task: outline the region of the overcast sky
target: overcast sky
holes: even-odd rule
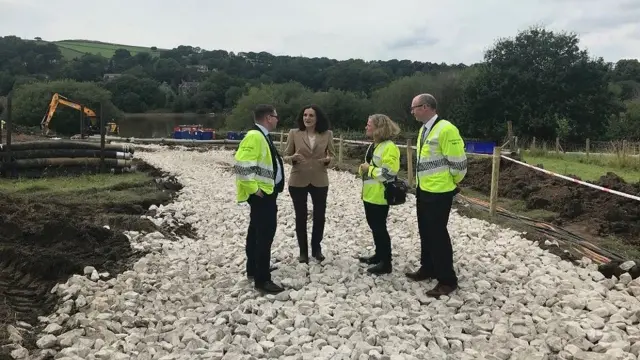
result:
[[[16,35],[23,38],[41,37],[45,40],[87,39],[126,44],[170,48],[183,44],[209,49],[224,49],[230,51],[267,51],[277,55],[286,55],[343,59],[358,58],[369,60],[407,59],[421,61],[471,64],[482,60],[483,52],[501,37],[514,37],[517,32],[535,24],[542,24],[549,29],[573,31],[580,35],[582,48],[588,49],[591,54],[614,62],[621,58],[640,58],[640,0],[452,0],[446,1],[424,0],[332,0],[316,1],[273,0],[269,1],[247,0],[226,1],[216,0],[109,0],[58,0],[51,2],[40,0],[0,0],[0,35]]]

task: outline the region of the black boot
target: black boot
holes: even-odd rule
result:
[[[379,262],[379,258],[378,255],[372,255],[374,256],[366,257],[360,257],[358,258],[360,262],[365,264],[372,265],[376,264]]]
[[[261,292],[267,294],[277,294],[285,290],[280,286],[274,283],[274,282],[270,280],[263,283],[257,283],[255,284],[255,288]]]
[[[298,239],[299,248],[300,250],[300,254],[298,258],[299,263],[309,263],[308,247],[306,239],[300,240],[302,239]]]
[[[316,248],[312,250],[312,255],[317,261],[322,262],[324,259],[325,261],[325,257],[322,253],[321,249],[320,248]]]
[[[405,273],[405,276],[410,279],[414,281],[423,281],[431,279],[435,277],[433,275],[428,273],[425,269],[421,267],[421,268],[414,272],[409,272]]]
[[[367,272],[377,275],[392,273],[392,266],[391,262],[383,261],[367,269]]]

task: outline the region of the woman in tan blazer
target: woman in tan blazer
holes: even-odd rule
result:
[[[304,263],[309,262],[307,235],[307,196],[311,195],[313,207],[313,222],[311,244],[311,252],[313,257],[320,261],[325,259],[321,250],[321,243],[324,231],[326,204],[329,183],[327,169],[335,153],[333,142],[333,134],[329,127],[329,122],[324,112],[316,105],[310,105],[303,108],[297,116],[298,129],[292,129],[289,133],[283,159],[287,163],[292,164],[292,168],[288,182],[288,189],[293,202],[296,220],[296,234],[300,251],[299,262]]]

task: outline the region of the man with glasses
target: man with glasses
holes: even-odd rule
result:
[[[269,136],[269,132],[275,130],[278,122],[278,116],[275,108],[271,105],[258,105],[254,111],[254,127],[249,130],[241,142],[235,155],[236,162],[234,169],[236,176],[237,202],[248,202],[250,206],[250,220],[246,240],[246,252],[247,260],[246,267],[247,277],[254,280],[255,288],[264,293],[275,294],[282,292],[283,288],[272,281],[270,268],[271,248],[277,228],[277,195],[284,190],[283,164],[282,160]]]
[[[436,279],[438,284],[426,293],[429,297],[437,297],[450,294],[458,287],[458,280],[453,265],[453,254],[451,241],[447,228],[448,220],[454,196],[459,191],[457,184],[466,176],[467,162],[463,141],[457,128],[450,122],[437,116],[437,100],[431,94],[419,94],[412,100],[411,111],[415,118],[423,124],[419,132],[417,141],[416,174],[416,201],[419,232],[421,243],[421,266],[417,271],[405,274],[408,278],[417,281]]]

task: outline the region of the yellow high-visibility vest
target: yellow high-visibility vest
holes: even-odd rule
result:
[[[359,169],[359,175],[363,179],[362,196],[363,201],[374,204],[385,205],[389,204],[385,198],[385,189],[384,182],[392,181],[398,173],[400,166],[400,152],[398,146],[389,139],[377,145],[374,149],[372,158],[367,173],[362,173]]]
[[[269,145],[261,132],[257,130],[249,130],[241,142],[235,155],[235,161],[234,170],[236,177],[237,203],[246,202],[250,195],[256,193],[259,189],[266,194],[272,194],[275,186],[275,174]]]
[[[466,174],[467,170],[467,160],[464,146],[464,142],[455,126],[447,120],[442,119],[437,121],[424,141],[422,141],[422,136],[425,126],[421,127],[418,135],[417,148],[416,181],[420,190],[433,193],[443,193],[453,191]]]

